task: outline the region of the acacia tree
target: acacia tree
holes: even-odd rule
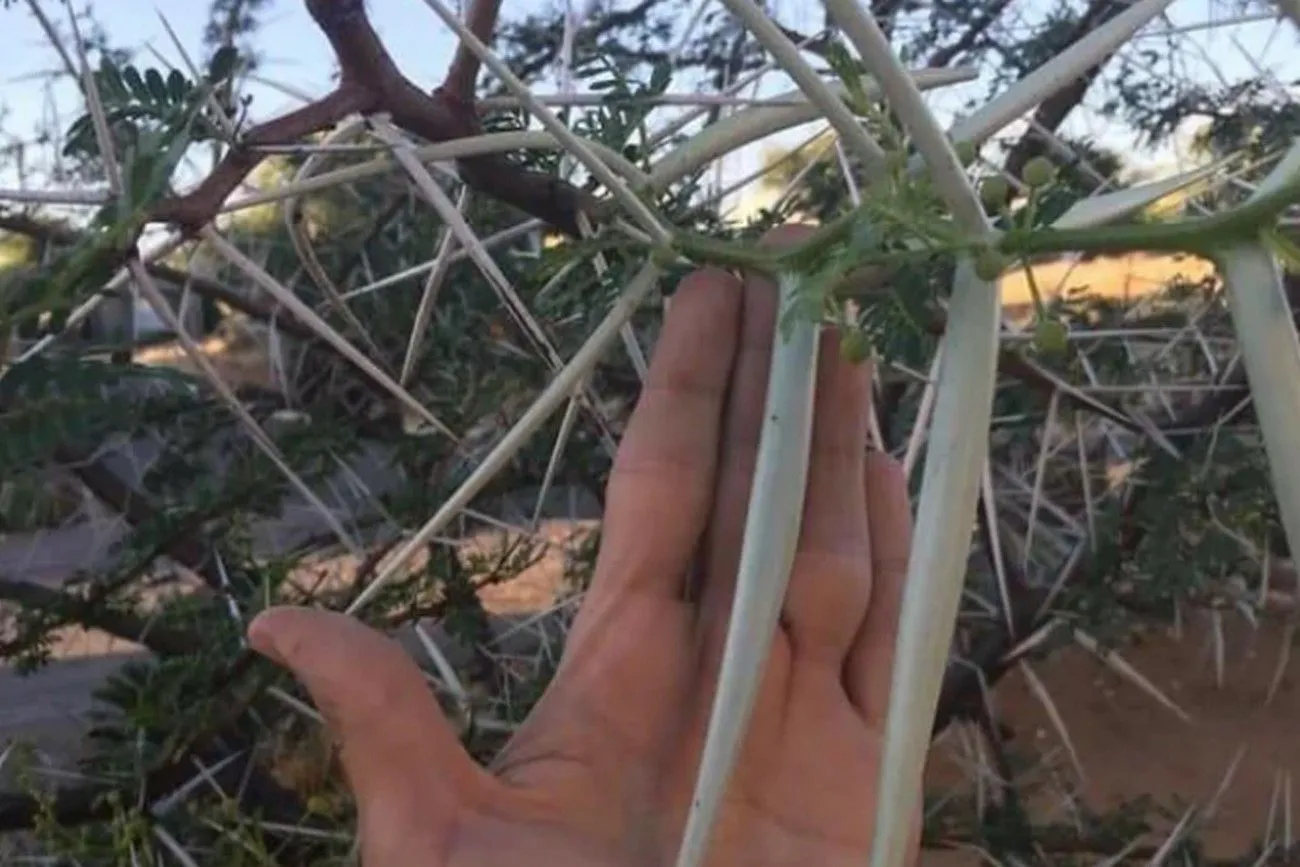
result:
[[[241,626],[270,601],[308,600],[344,608],[366,596],[365,618],[388,629],[434,617],[469,648],[458,685],[439,669],[450,710],[464,715],[466,745],[486,760],[547,680],[546,655],[522,669],[496,646],[478,590],[514,577],[544,550],[528,526],[475,553],[430,537],[416,566],[389,576],[382,558],[461,490],[534,400],[644,265],[645,253],[614,234],[608,181],[571,175],[555,149],[454,150],[457,142],[527,131],[526,119],[462,46],[436,90],[408,81],[391,61],[358,1],[307,0],[313,20],[334,47],[342,74],[330,94],[283,117],[234,129],[243,77],[256,58],[256,15],[271,3],[217,1],[197,69],[152,70],[98,44],[91,109],[59,136],[78,183],[122,176],[130,198],[63,220],[31,206],[0,212],[0,228],[36,242],[32,263],[7,275],[5,326],[31,324],[42,352],[23,345],[0,379],[3,476],[41,496],[52,473],[72,480],[131,526],[121,550],[59,587],[0,575],[14,630],[0,650],[17,665],[41,666],[60,628],[80,624],[144,646],[152,655],[113,678],[102,693],[115,710],[94,732],[88,768],[102,781],[0,799],[0,827],[38,829],[44,845],[74,853],[82,863],[116,863],[132,845],[158,850],[157,827],[208,861],[330,863],[348,845],[320,832],[346,823],[351,812],[312,723],[281,698],[292,687],[241,649]],[[1132,344],[1087,340],[1088,328],[1197,324],[1211,338],[1229,330],[1213,286],[1182,287],[1143,312],[1082,298],[1040,304],[1038,341],[1008,340],[996,359],[1006,386],[996,397],[992,463],[1004,466],[1050,450],[1063,416],[1073,412],[1085,461],[1049,460],[1036,494],[1000,475],[995,498],[982,500],[968,584],[1000,608],[966,611],[932,726],[937,733],[957,720],[979,726],[1005,771],[1015,753],[985,706],[984,687],[1073,634],[1118,639],[1127,620],[1169,617],[1177,606],[1217,604],[1253,555],[1236,538],[1281,540],[1256,427],[1239,411],[1245,374],[1222,374],[1222,356],[1181,345],[1135,367]],[[711,11],[682,46],[672,23],[691,16],[686,2],[648,0],[621,10],[599,7],[576,29],[555,13],[501,24],[492,1],[471,4],[465,21],[528,81],[560,67],[604,98],[560,116],[568,126],[652,180],[647,195],[667,224],[740,242],[799,209],[833,217],[846,208],[838,161],[790,200],[742,228],[722,223],[701,184],[709,160],[655,183],[656,149],[692,133],[656,137],[650,114],[675,76],[721,91],[765,63],[766,53],[733,18]],[[274,384],[221,389],[218,378],[177,374],[65,340],[66,330],[122,268],[148,301],[159,278],[220,302],[275,343]],[[657,318],[651,302],[624,329],[625,345],[574,386],[568,413],[547,423],[462,505],[501,523],[500,499],[522,489],[567,483],[598,498]],[[993,0],[982,5],[873,3],[873,11],[904,54],[937,67],[975,62],[1000,89],[1129,7],[1128,3],[1063,4],[1040,22],[1037,38],[1013,45],[1003,25],[1019,10]],[[891,290],[865,296],[858,328],[893,366],[881,383],[881,439],[903,455],[923,428],[927,389],[918,380],[945,329],[952,250],[891,266]],[[1089,816],[1082,831],[1034,824],[1010,772],[998,806],[975,816],[966,805],[938,812],[926,838],[932,846],[977,839],[999,856],[1121,852],[1151,817],[1129,814]],[[1133,120],[1172,110],[1169,95],[1142,91],[1122,54],[1037,106],[1035,130],[1006,147],[999,167],[1016,179],[1107,68],[1125,82]],[[297,182],[343,170],[352,178],[278,203],[270,225],[213,224],[230,195],[271,150]],[[1151,375],[1218,377],[1214,397],[1156,414],[1148,402],[1114,406],[1077,387],[1090,378],[1138,384]],[[1042,226],[1093,190],[1082,171],[1044,183],[1027,205],[989,194],[985,205],[1002,226]],[[287,505],[315,501],[343,507],[346,521],[318,521],[287,543],[268,546],[261,528]],[[838,34],[785,32],[855,96],[863,86]],[[932,190],[915,183],[885,186],[873,215],[935,216]],[[1120,441],[1149,483],[1101,496],[1088,489]],[[221,154],[207,178],[183,196],[170,187],[179,155],[200,144]],[[422,174],[401,160],[403,132],[455,159],[455,176]],[[351,550],[358,560],[347,581],[307,586],[312,558]],[[153,465],[132,476],[100,444],[160,442]],[[454,199],[479,238],[502,235],[489,268],[449,226]],[[149,262],[136,245],[148,222],[178,229],[184,243]],[[377,451],[390,470],[348,495],[325,493]],[[890,116],[848,101],[898,153],[911,146]],[[580,590],[597,538],[568,546],[566,576]],[[291,148],[321,134],[329,145],[378,139],[384,152]],[[1086,535],[1042,516],[1041,503],[1090,519]],[[5,526],[40,525],[9,502]],[[158,603],[158,584],[186,585],[190,591]],[[455,531],[466,536],[485,521],[462,516]],[[714,106],[695,123],[721,118]]]

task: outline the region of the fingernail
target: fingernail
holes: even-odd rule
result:
[[[276,645],[273,625],[266,622],[269,612],[261,612],[248,626],[246,636],[250,648],[279,665],[284,663]]]

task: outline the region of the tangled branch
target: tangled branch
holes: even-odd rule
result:
[[[150,214],[156,220],[170,223],[194,233],[214,219],[223,203],[263,158],[261,147],[291,144],[331,126],[352,114],[388,114],[397,126],[434,144],[474,136],[483,131],[475,106],[475,85],[479,69],[479,59],[463,46],[457,48],[444,82],[430,93],[424,92],[402,74],[369,21],[362,0],[306,0],[307,10],[330,42],[342,70],[338,88],[313,103],[250,129],[230,150],[210,175],[190,193],[161,202]],[[461,179],[470,187],[517,208],[576,238],[579,216],[597,211],[596,199],[562,180],[518,167],[499,154],[461,158],[457,163]],[[468,11],[467,23],[482,41],[491,41],[501,0],[475,0]]]

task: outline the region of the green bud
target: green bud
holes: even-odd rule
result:
[[[871,344],[866,334],[859,330],[849,330],[841,329],[839,336],[839,346],[841,357],[850,364],[860,364],[868,358],[871,352]]]
[[[980,184],[979,193],[981,200],[985,207],[991,210],[1000,210],[1010,197],[1010,185],[1003,177],[994,175],[983,179]]]
[[[674,266],[679,260],[679,255],[671,246],[665,245],[660,246],[656,246],[651,252],[650,258],[653,265],[660,270],[666,270]]]
[[[1035,346],[1041,352],[1048,355],[1060,355],[1065,353],[1068,345],[1068,327],[1058,319],[1050,318],[1040,318],[1035,326],[1034,339]]]
[[[969,167],[975,162],[978,155],[978,149],[974,144],[968,141],[962,141],[954,144],[954,151],[960,164],[964,167]]]
[[[1030,188],[1039,188],[1047,186],[1055,180],[1057,173],[1056,167],[1047,157],[1037,156],[1027,162],[1023,171],[1023,180]]]
[[[973,265],[975,273],[981,280],[992,282],[998,280],[1009,265],[1008,258],[994,248],[984,248],[975,255]]]

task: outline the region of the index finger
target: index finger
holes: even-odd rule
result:
[[[683,594],[688,571],[711,510],[722,416],[738,339],[741,292],[740,280],[723,270],[707,269],[692,273],[681,282],[666,315],[643,390],[618,451],[608,486],[602,546],[591,593],[620,593],[629,589],[679,598]]]

